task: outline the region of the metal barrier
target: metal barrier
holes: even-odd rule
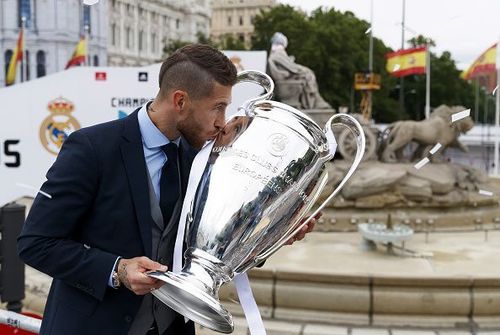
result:
[[[24,315],[14,312],[4,310],[0,310],[0,324],[4,324],[15,328],[24,330],[35,334],[39,333],[41,325],[41,320],[36,318]],[[14,334],[18,332],[13,332]]]

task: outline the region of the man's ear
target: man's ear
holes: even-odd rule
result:
[[[187,98],[187,94],[185,91],[179,90],[177,90],[173,92],[173,103],[176,110],[181,111],[185,107]]]

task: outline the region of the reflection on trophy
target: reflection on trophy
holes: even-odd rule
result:
[[[239,81],[254,82],[264,87],[267,92],[263,96],[249,100],[241,108],[246,114],[232,118],[215,141],[203,173],[187,222],[185,262],[181,273],[153,272],[148,274],[167,283],[152,293],[168,306],[192,320],[208,328],[224,333],[233,332],[232,315],[219,303],[218,292],[221,285],[231,280],[236,275],[247,271],[267,258],[275,252],[309,220],[301,220],[310,212],[328,179],[325,163],[333,158],[331,147],[335,145],[331,128],[335,125],[343,125],[351,129],[355,135],[358,151],[349,172],[325,202],[316,208],[310,216],[316,215],[338,192],[353,173],[363,156],[365,143],[363,130],[357,121],[349,115],[339,114],[332,116],[323,130],[305,114],[287,105],[269,100],[274,88],[271,78],[261,72],[245,71],[239,74]]]

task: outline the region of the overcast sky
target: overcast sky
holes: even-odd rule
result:
[[[405,34],[405,41],[416,35],[412,32],[432,38],[436,43],[436,47],[432,50],[439,54],[446,50],[450,51],[459,68],[463,69],[469,66],[481,53],[500,39],[500,0],[406,0],[406,25],[408,29]],[[401,45],[401,28],[403,0],[373,0],[373,34],[384,41],[384,43],[394,49],[399,49]],[[370,0],[280,0],[280,2],[299,7],[308,12],[320,6],[333,7],[338,10],[353,12],[356,16],[370,22]]]

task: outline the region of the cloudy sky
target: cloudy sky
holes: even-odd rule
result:
[[[450,51],[459,68],[466,68],[486,49],[500,40],[500,0],[406,0],[406,26],[405,41],[418,33],[431,38],[437,43],[433,51],[439,54],[445,50]],[[375,36],[383,40],[385,44],[395,49],[399,49],[401,45],[402,0],[373,0],[373,32]],[[280,0],[280,2],[295,6],[309,12],[319,6],[332,7],[342,11],[350,11],[360,18],[370,22],[370,0]]]

